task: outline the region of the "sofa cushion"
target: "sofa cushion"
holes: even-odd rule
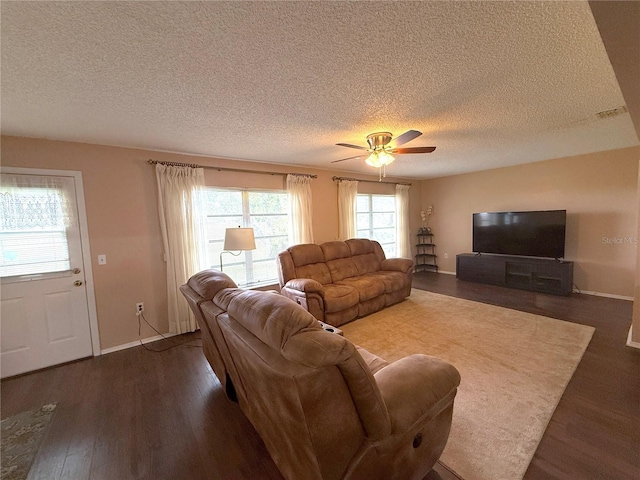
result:
[[[331,242],[326,242],[320,245],[320,247],[323,252],[324,257],[326,262],[327,261],[336,259],[347,258],[351,257],[351,252],[348,246],[345,242],[341,241],[329,241]]]
[[[263,342],[275,349],[281,350],[289,338],[299,332],[306,330],[322,330],[315,317],[292,301],[285,297],[267,292],[235,289],[228,289],[219,293],[214,299],[214,303],[225,305],[228,313],[231,317]]]
[[[328,313],[337,312],[355,306],[359,301],[359,296],[358,292],[354,287],[347,285],[331,284],[327,284],[324,289],[323,296],[325,303],[325,311]]]
[[[364,278],[370,278],[382,281],[384,285],[384,292],[388,294],[407,288],[410,284],[411,278],[402,272],[392,271],[379,271],[364,275]]]
[[[324,254],[320,246],[315,244],[300,244],[292,246],[288,249],[290,253],[295,266],[298,267],[311,264],[321,263],[325,262]]]
[[[365,254],[374,252],[373,244],[371,240],[367,239],[350,239],[345,241],[351,252],[351,256]]]
[[[359,294],[359,301],[361,302],[369,300],[384,294],[385,292],[385,285],[383,279],[375,276],[354,276],[356,277],[347,278],[335,283],[342,285],[348,285],[354,287]]]
[[[357,276],[358,272],[354,262],[351,258],[342,258],[344,259],[339,259],[327,261],[327,265],[332,279],[332,283],[337,283],[342,280],[346,278]]]
[[[359,275],[362,275],[370,273],[380,271],[380,262],[377,256],[374,252],[364,254],[356,255],[352,256],[352,259],[357,269]]]
[[[296,274],[296,278],[308,278],[316,281],[323,285],[327,284],[332,283],[331,275],[330,274],[329,269],[326,263],[317,263],[315,264],[309,264],[299,267],[295,269]]]
[[[216,293],[225,288],[237,288],[237,286],[233,280],[224,273],[212,269],[202,271],[190,277],[187,283],[188,286],[204,299],[209,300],[213,298]]]
[[[336,283],[342,279],[358,275],[358,271],[351,257],[351,253],[347,243],[340,241],[334,241],[321,244],[329,271],[332,279],[332,283]]]
[[[373,355],[365,351],[367,355],[366,361],[360,354],[355,345],[342,336],[328,334],[324,331],[316,332],[307,331],[293,337],[282,351],[284,357],[293,361],[318,369],[324,366],[334,365],[338,367],[344,379],[349,386],[352,401],[356,404],[359,416],[368,435],[374,440],[390,433],[390,420],[379,390],[376,384],[368,360],[378,372],[384,368],[384,360],[378,358],[374,360]]]

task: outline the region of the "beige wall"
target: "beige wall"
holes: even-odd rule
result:
[[[144,301],[146,317],[160,332],[167,332],[165,266],[162,260],[162,246],[156,207],[156,188],[153,168],[145,162],[151,159],[270,171],[311,173],[319,176],[312,184],[315,242],[334,240],[338,236],[337,185],[330,179],[337,172],[266,164],[244,162],[94,145],[12,137],[1,137],[2,165],[18,167],[77,170],[83,174],[101,346],[105,349],[136,341],[138,334],[134,306],[137,301]],[[412,236],[420,226],[420,210],[432,203],[435,208],[430,223],[434,230],[441,270],[455,272],[455,254],[471,251],[471,213],[478,211],[566,208],[569,214],[567,238],[567,259],[576,260],[575,283],[583,290],[626,296],[632,296],[636,247],[628,244],[604,244],[601,237],[620,238],[635,236],[639,149],[622,150],[413,183],[410,200]],[[254,188],[283,188],[283,177],[219,171],[206,169],[206,178],[209,185]],[[360,183],[359,192],[393,194],[394,186],[374,183]],[[96,265],[97,254],[107,254],[107,265]],[[142,338],[156,335],[151,329],[143,327]],[[376,175],[357,177],[377,180]]]
[[[138,340],[137,318],[134,314],[135,302],[145,302],[145,316],[160,332],[167,332],[165,264],[162,259],[163,250],[157,211],[155,175],[153,168],[147,163],[148,159],[194,163],[205,165],[280,172],[293,172],[317,174],[318,178],[312,182],[314,238],[318,243],[337,239],[338,232],[337,203],[337,187],[331,178],[336,172],[303,168],[244,162],[104,146],[3,136],[1,142],[2,165],[6,166],[81,171],[83,176],[100,338],[102,350]],[[280,189],[284,188],[283,177],[220,171],[205,169],[206,183],[215,186]],[[419,227],[420,185],[415,185],[411,192],[412,232]],[[374,183],[361,183],[359,190],[364,193],[394,193],[394,186]],[[97,254],[106,254],[107,265],[97,265]],[[143,327],[142,338],[156,335],[149,327]],[[377,176],[358,175],[358,178],[377,180]]]
[[[487,211],[510,211],[567,209],[566,259],[574,261],[574,282],[580,290],[627,297],[633,296],[636,255],[636,221],[639,148],[629,148],[448,177],[422,181],[422,205],[434,204],[434,212],[430,224],[434,230],[441,271],[455,272],[455,254],[472,252],[472,213]]]
[[[637,85],[640,77],[640,3],[627,1],[591,1],[589,3],[621,90],[639,139],[640,137],[640,90]],[[640,245],[638,245],[638,254],[635,285],[633,316],[633,331],[632,340],[637,348],[640,343]],[[640,236],[640,220],[637,229],[637,235]],[[640,179],[637,187],[640,192]]]

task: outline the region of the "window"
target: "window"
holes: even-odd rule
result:
[[[357,194],[356,211],[357,215],[356,224],[357,236],[361,238],[367,238],[378,241],[381,245],[387,258],[396,257],[396,214],[395,195]]]
[[[222,258],[222,268],[239,286],[243,286],[277,282],[278,278],[275,259],[278,253],[286,249],[288,245],[288,226],[287,209],[288,205],[286,192],[237,190],[206,188],[206,199],[208,251],[208,262],[212,268],[220,269],[220,254],[223,249],[225,229],[241,226],[253,228],[256,242],[256,250],[242,252],[237,256],[225,253]]]
[[[41,274],[66,270],[70,268],[66,226],[68,216],[65,210],[65,200],[63,188],[56,184],[39,187],[13,186],[8,180],[2,187],[0,195],[0,277]]]

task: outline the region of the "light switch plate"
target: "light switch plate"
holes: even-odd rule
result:
[[[107,263],[106,259],[106,255],[102,254],[100,255],[98,255],[98,265],[104,265]]]

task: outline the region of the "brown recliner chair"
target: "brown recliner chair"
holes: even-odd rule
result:
[[[212,269],[202,271],[192,276],[180,289],[194,314],[201,331],[204,354],[223,387],[228,398],[237,402],[235,389],[227,371],[226,362],[230,361],[219,326],[215,321],[209,322],[205,320],[201,307],[204,302],[210,302],[214,295],[222,288],[237,288],[236,284],[230,277]],[[209,316],[216,314],[210,309]],[[224,313],[220,309],[218,313]]]
[[[281,295],[230,287],[231,280],[225,274],[211,270],[198,274],[195,284],[204,285],[211,299],[199,302],[199,320],[208,326],[207,336],[203,330],[203,345],[218,341],[217,348],[205,347],[220,352],[225,371],[235,387],[240,407],[258,431],[273,459],[285,478],[293,480],[368,479],[422,479],[431,469],[441,454],[449,435],[454,399],[460,379],[457,369],[442,360],[424,355],[410,355],[390,364],[336,334],[323,330],[316,319],[303,308]]]

